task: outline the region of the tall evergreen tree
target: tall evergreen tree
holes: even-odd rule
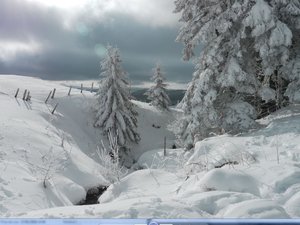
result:
[[[111,133],[112,137],[117,137],[119,146],[124,147],[128,141],[137,143],[140,139],[140,137],[136,130],[137,128],[137,113],[134,109],[134,105],[129,98],[129,91],[128,82],[126,79],[126,74],[122,68],[119,50],[108,45],[106,57],[101,61],[101,70],[102,68],[101,78],[99,82],[99,89],[97,93],[96,120],[94,126],[102,128],[105,134]]]
[[[277,13],[278,11],[278,16],[291,30],[293,34],[292,40],[292,44],[290,50],[290,56],[288,62],[280,68],[279,73],[284,78],[289,80],[288,86],[284,93],[288,97],[290,102],[295,103],[293,102],[300,103],[300,0],[292,0],[288,1],[282,0],[275,0]]]
[[[183,59],[188,60],[194,56],[194,49],[200,42],[203,48],[200,57],[195,60],[195,71],[191,82],[181,105],[185,115],[174,124],[174,131],[184,146],[190,148],[196,140],[209,136],[211,132],[216,133],[229,132],[234,133],[245,131],[251,127],[255,126],[256,111],[254,106],[248,103],[247,96],[257,96],[266,101],[276,98],[280,100],[279,95],[270,86],[270,77],[276,78],[279,85],[282,77],[281,69],[291,58],[290,50],[292,45],[293,34],[298,28],[294,24],[299,24],[296,18],[298,14],[297,6],[300,1],[294,0],[292,6],[287,1],[281,0],[236,0],[232,1],[222,0],[218,1],[212,0],[195,1],[191,0],[177,0],[175,12],[181,12],[181,19],[182,25],[177,40],[184,44]],[[293,12],[293,16],[287,12]]]
[[[169,108],[170,102],[171,102],[169,97],[166,91],[166,86],[168,85],[164,83],[165,79],[163,76],[163,72],[161,71],[161,67],[158,63],[155,68],[153,70],[154,74],[152,78],[152,79],[154,82],[154,86],[153,86],[145,93],[150,101],[150,104],[156,107],[161,110],[168,110]]]

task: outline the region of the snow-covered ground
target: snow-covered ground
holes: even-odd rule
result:
[[[95,151],[100,144],[102,138],[105,143],[106,139],[102,137],[100,130],[93,127],[93,114],[91,107],[94,99],[92,93],[85,91],[81,95],[80,90],[72,89],[71,95],[67,96],[69,88],[56,82],[21,76],[8,76],[0,75],[0,82],[0,194],[0,216],[14,216],[27,211],[62,206],[69,206],[77,203],[85,198],[87,189],[95,186],[108,185],[107,180],[100,175],[103,168],[99,166]],[[145,151],[163,146],[163,137],[167,136],[168,141],[174,139],[173,134],[165,130],[166,124],[174,118],[171,113],[163,114],[143,103],[136,102],[139,115],[139,131],[142,137],[141,144],[132,146],[135,159]],[[25,89],[29,90],[32,97],[30,102],[23,101],[22,96]],[[49,98],[48,105],[44,103],[50,91],[56,88],[56,93],[54,99]],[[42,184],[45,176],[50,178],[45,189]],[[53,116],[51,112],[56,103],[59,103],[56,111]],[[159,129],[151,127],[153,123],[163,127]],[[20,88],[18,98],[14,98],[17,88]]]
[[[14,76],[0,76],[0,216],[47,217],[150,218],[197,218],[201,217],[228,218],[279,218],[300,217],[300,106],[293,105],[259,121],[264,127],[246,134],[235,136],[226,135],[209,138],[197,143],[194,152],[185,152],[181,149],[170,149],[174,136],[165,128],[174,118],[175,111],[162,113],[145,103],[135,101],[139,115],[139,129],[142,139],[140,144],[132,146],[134,157],[138,160],[134,167],[140,169],[129,174],[119,182],[110,186],[99,199],[100,204],[84,206],[73,206],[84,198],[89,187],[109,184],[100,174],[105,168],[98,164],[95,154],[95,150],[101,139],[101,131],[93,127],[93,114],[89,107],[93,102],[93,95],[86,91],[82,94],[77,90],[72,90],[71,96],[67,96],[68,88],[56,82],[46,81],[33,78]],[[25,102],[19,98],[15,100],[14,95],[17,88],[21,89],[20,96],[26,87],[31,91],[32,98],[31,102]],[[54,174],[47,183],[47,188],[43,187],[42,179],[45,174],[41,172],[40,167],[46,168],[52,162],[50,172]],[[44,100],[53,88],[57,89],[56,97],[45,104]],[[168,142],[167,156],[163,156],[163,139],[166,135]],[[50,111],[58,101],[59,105],[55,114],[51,115]],[[153,124],[162,127],[156,129]]]

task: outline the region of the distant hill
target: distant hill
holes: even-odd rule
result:
[[[167,90],[167,92],[171,100],[171,105],[175,105],[182,100],[183,96],[184,96],[185,90]],[[147,90],[148,89],[134,89],[131,94],[136,100],[144,102],[149,102],[146,95],[144,95]]]
[[[175,89],[170,89],[172,90],[167,90],[167,92],[170,98],[172,107],[173,106],[177,104],[177,103],[181,101],[185,93],[185,90]],[[144,95],[145,93],[148,89],[146,88],[132,88],[131,94],[135,99],[136,100],[144,102],[150,102],[147,100],[147,96]],[[84,85],[83,90],[87,91],[91,91],[91,88],[89,87],[85,87]],[[73,88],[80,89],[80,85],[72,85]],[[92,92],[96,92],[99,90],[96,88],[94,88]],[[64,84],[65,86],[69,87],[69,85]]]

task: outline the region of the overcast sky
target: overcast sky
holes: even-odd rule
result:
[[[105,51],[105,47],[108,43],[120,49],[124,68],[129,74],[130,79],[136,84],[148,81],[151,74],[151,70],[157,61],[161,63],[166,74],[167,79],[172,82],[185,83],[191,80],[193,68],[193,64],[181,61],[182,44],[175,41],[179,26],[178,19],[179,15],[173,14],[174,4],[172,0],[39,0],[0,0],[0,74],[16,74],[36,76],[41,78],[57,80],[80,79],[96,79],[100,72],[100,61]]]

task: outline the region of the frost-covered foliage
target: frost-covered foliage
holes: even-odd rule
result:
[[[119,152],[120,148],[118,144],[118,136],[112,136],[111,132],[108,132],[109,146],[107,149],[101,141],[101,145],[102,144],[101,148],[98,147],[96,152],[102,166],[104,166],[104,170],[100,172],[104,177],[106,179],[112,184],[120,181],[128,172],[128,170],[121,165]]]
[[[63,152],[59,153],[55,152],[52,146],[48,151],[44,153],[40,152],[40,160],[39,164],[34,163],[29,161],[28,157],[29,156],[25,155],[26,163],[29,164],[31,169],[33,173],[37,178],[38,180],[42,181],[43,187],[46,188],[49,184],[50,180],[58,173],[61,173],[65,168],[69,162],[70,158],[70,152],[69,152],[65,150]]]
[[[150,101],[150,104],[156,107],[161,110],[168,110],[170,103],[170,99],[166,91],[166,86],[168,85],[164,83],[165,79],[161,70],[161,68],[159,64],[158,63],[154,69],[153,68],[154,74],[151,80],[153,80],[155,84],[145,93]]]
[[[280,70],[281,76],[289,80],[290,82],[284,94],[289,98],[290,102],[295,102],[300,103],[300,75],[299,77],[300,71],[300,0],[292,0],[286,1],[282,0],[278,0],[277,6],[280,13],[280,17],[288,26],[291,30],[293,35],[292,39],[292,43],[290,51],[290,57],[288,63],[283,66]]]
[[[296,57],[291,54],[298,43],[296,35],[298,31],[298,23],[299,1],[270,0],[272,1],[260,0],[251,1],[247,0],[222,1],[208,0],[199,1],[189,0],[177,0],[175,12],[181,14],[180,20],[183,24],[176,40],[184,43],[183,59],[188,60],[194,56],[194,50],[201,42],[202,48],[200,57],[195,60],[195,73],[184,98],[180,105],[184,111],[184,115],[173,125],[175,133],[185,147],[191,148],[195,141],[206,137],[213,133],[221,133],[226,132],[235,133],[243,131],[255,126],[255,119],[257,115],[256,106],[247,99],[257,97],[263,101],[276,100],[276,105],[281,106],[283,92],[282,87],[283,79],[289,79],[282,73],[284,65],[295,64]],[[299,85],[297,73],[294,84],[289,86],[288,93],[295,93],[289,89],[295,90],[295,86]],[[269,86],[272,80],[276,85],[276,91]]]
[[[128,83],[126,79],[126,75],[121,66],[121,62],[119,50],[108,45],[107,50],[107,54],[101,63],[102,72],[100,76],[104,77],[99,81],[99,90],[97,93],[96,119],[94,126],[101,127],[106,134],[110,131],[113,136],[118,136],[118,142],[119,146],[124,147],[128,141],[137,143],[140,139],[140,137],[136,130],[137,126],[137,118],[136,120],[137,113],[134,109],[134,106],[129,99],[130,95],[129,90]]]

